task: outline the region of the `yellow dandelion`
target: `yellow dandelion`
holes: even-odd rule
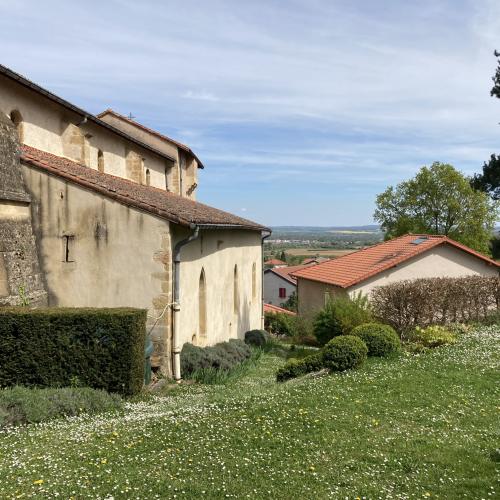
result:
[[[33,484],[40,485],[44,483],[44,480],[43,479],[39,479],[34,481],[33,480]]]

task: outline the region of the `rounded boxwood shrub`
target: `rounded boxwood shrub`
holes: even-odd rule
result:
[[[377,323],[368,323],[355,327],[351,332],[351,334],[360,338],[364,341],[368,348],[368,355],[373,356],[384,357],[400,350],[400,340],[396,332],[391,326]]]
[[[323,350],[323,365],[333,371],[342,371],[358,367],[366,360],[368,349],[365,343],[357,336],[347,335],[343,335],[334,338],[327,343]]]
[[[245,334],[245,343],[257,347],[263,347],[267,343],[268,339],[268,335],[266,331],[262,330],[254,329],[256,330],[247,331]]]
[[[316,353],[301,359],[291,359],[282,367],[277,371],[276,376],[277,381],[281,382],[304,375],[307,373],[319,371],[323,368],[323,357],[322,353]]]

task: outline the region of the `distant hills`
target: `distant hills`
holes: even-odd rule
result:
[[[282,226],[274,226],[270,228],[274,231],[272,232],[287,233],[328,233],[337,232],[341,233],[352,232],[365,232],[376,233],[381,232],[380,226],[373,224],[370,225],[354,226]]]

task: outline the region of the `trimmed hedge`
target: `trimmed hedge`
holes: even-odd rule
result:
[[[377,323],[367,323],[356,327],[352,330],[351,334],[360,338],[364,341],[368,348],[368,356],[373,356],[384,357],[400,350],[401,345],[399,337],[396,332],[391,326]]]
[[[125,394],[134,394],[142,390],[144,374],[144,353],[146,326],[146,311],[132,308],[103,309],[87,308],[44,308],[38,309],[16,308],[0,308],[0,387],[18,385],[44,387],[64,387],[76,383],[80,385]]]
[[[489,316],[500,307],[500,279],[496,277],[468,276],[457,278],[426,278],[396,282],[388,285],[375,288],[371,295],[371,302],[375,315],[384,322],[390,324],[401,334],[405,334],[417,326],[424,327],[435,324],[445,325],[460,322],[479,321]]]
[[[323,362],[324,366],[332,371],[343,371],[361,366],[367,357],[368,349],[366,345],[359,337],[350,335],[343,335],[334,338],[326,344],[323,350]]]
[[[184,344],[181,353],[181,373],[183,377],[188,376],[197,371],[210,368],[224,371],[228,371],[250,358],[252,354],[252,349],[240,339],[232,339],[227,342],[222,342],[212,346],[202,348],[189,343]]]
[[[257,329],[255,330],[247,331],[245,334],[245,344],[252,345],[256,347],[263,347],[268,341],[268,334],[266,331]]]

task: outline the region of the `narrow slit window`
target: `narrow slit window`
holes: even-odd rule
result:
[[[70,235],[64,235],[63,238],[63,261],[66,262],[74,262],[73,253],[74,236]]]
[[[150,170],[148,169],[146,169],[146,185],[149,186],[150,186],[151,182],[151,177]]]
[[[104,164],[104,155],[102,150],[98,150],[98,171],[104,173],[105,169]]]

